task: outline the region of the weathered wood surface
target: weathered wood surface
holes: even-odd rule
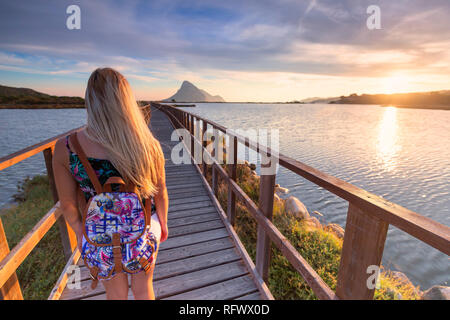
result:
[[[16,273],[15,272],[10,275],[5,277],[7,279],[2,286],[0,284],[0,300],[22,300],[23,298],[22,292],[20,286]],[[6,257],[10,252],[9,246],[3,226],[1,219],[0,220],[0,261]]]
[[[243,259],[241,251],[237,249],[236,244],[231,237],[229,229],[221,218],[218,208],[212,201],[207,188],[199,172],[192,164],[176,165],[172,163],[170,155],[172,147],[179,142],[170,140],[173,128],[166,115],[153,108],[151,118],[151,130],[161,143],[166,160],[166,182],[170,201],[168,217],[169,239],[161,244],[154,273],[154,284],[156,299],[262,299],[267,298],[267,293],[262,292],[257,284]],[[66,300],[77,299],[97,300],[106,298],[103,285],[99,284],[95,290],[91,290],[88,270],[81,260],[78,264],[80,268],[81,285],[79,289],[71,289],[65,288],[60,295],[60,299]],[[133,297],[130,289],[129,299]]]

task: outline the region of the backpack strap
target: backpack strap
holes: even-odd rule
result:
[[[103,188],[105,192],[112,192],[112,188],[111,185],[114,184],[118,184],[120,185],[119,190],[121,192],[128,192],[128,190],[126,190],[126,184],[124,180],[120,177],[114,176],[113,177],[109,177],[105,183],[104,182]]]
[[[103,188],[99,181],[99,180],[94,170],[90,164],[80,144],[79,143],[77,136],[77,132],[74,133],[70,135],[70,140],[75,150],[75,151],[84,167],[89,178],[97,194],[99,194],[103,192]]]
[[[151,226],[151,216],[152,214],[151,209],[152,207],[151,202],[151,198],[146,198],[145,201],[144,209],[145,217],[145,224],[149,229]]]

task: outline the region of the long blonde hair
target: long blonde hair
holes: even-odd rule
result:
[[[157,191],[158,178],[164,165],[164,157],[159,143],[153,136],[148,127],[143,114],[135,99],[134,95],[128,82],[123,75],[111,68],[99,68],[92,73],[88,81],[85,96],[85,101],[87,112],[87,128],[86,132],[88,137],[105,147],[110,157],[110,161],[124,178],[138,187],[137,192],[144,198],[154,195]]]

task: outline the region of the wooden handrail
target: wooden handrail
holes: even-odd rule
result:
[[[248,138],[241,136],[214,122],[194,114],[169,105],[152,103],[152,105],[167,114],[177,128],[187,128],[191,134],[190,141],[183,142],[193,150],[194,142],[200,145],[203,152],[213,161],[212,170],[212,191],[217,192],[218,173],[229,185],[228,206],[236,201],[229,194],[235,194],[245,205],[251,214],[258,221],[258,227],[262,227],[265,234],[258,233],[257,246],[262,248],[263,236],[267,235],[289,261],[303,277],[320,299],[369,299],[373,297],[374,289],[367,288],[367,267],[373,265],[380,265],[388,226],[391,224],[450,256],[450,228],[437,222],[342,180],[327,174],[282,154],[274,153],[271,149],[252,141]],[[349,207],[336,293],[332,292],[330,289],[271,222],[271,217],[267,217],[242,190],[233,179],[233,171],[228,174],[217,161],[206,149],[205,136],[207,125],[226,134],[231,138],[256,151],[272,157],[282,166],[325,189],[348,201]],[[202,121],[202,141],[198,141],[194,135],[192,123]],[[260,179],[260,190],[267,188],[265,198],[270,197],[268,185],[273,183],[274,176],[270,179]],[[267,278],[268,272],[261,264],[267,264],[267,256],[256,262],[263,278]],[[263,197],[260,202],[272,203]],[[206,167],[203,161],[203,173],[206,174]]]
[[[0,171],[28,158],[37,154],[49,148],[53,148],[56,143],[59,139],[71,134],[72,133],[78,131],[85,126],[81,126],[58,135],[23,149],[8,155],[0,158]],[[145,105],[140,108],[144,110],[150,107],[150,105]]]
[[[59,139],[76,131],[80,130],[83,126],[78,128],[70,130],[66,132],[48,139],[39,143],[33,145],[6,156],[0,158],[0,171],[13,165],[30,157],[35,155],[40,152],[44,151],[46,149],[54,147],[54,146]]]
[[[61,215],[61,210],[59,210],[59,204],[56,204],[31,230],[10,252],[0,263],[0,287],[2,287],[9,278],[16,270],[32,250],[34,248],[50,229]]]

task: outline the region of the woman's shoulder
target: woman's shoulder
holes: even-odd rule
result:
[[[55,144],[53,155],[54,160],[57,161],[62,164],[67,165],[68,161],[67,160],[69,155],[68,136],[66,136],[57,140]]]

